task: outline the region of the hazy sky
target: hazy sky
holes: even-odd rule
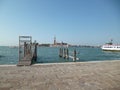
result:
[[[120,0],[0,0],[0,45],[18,45],[18,39],[19,35],[29,35],[33,37],[33,40],[37,40],[40,43],[53,43],[53,39],[55,35],[59,43],[60,42],[62,41],[67,42],[71,44],[80,44],[85,45],[83,44],[92,45],[99,45],[103,44],[108,41],[112,38],[113,39],[115,43],[120,43]]]

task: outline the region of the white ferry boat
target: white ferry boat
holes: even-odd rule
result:
[[[120,45],[117,45],[116,43],[116,45],[112,43],[112,39],[110,43],[107,43],[101,47],[103,49],[101,50],[110,51],[120,51]]]

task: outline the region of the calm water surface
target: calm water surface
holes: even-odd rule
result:
[[[77,56],[79,58],[81,59],[77,61],[79,62],[94,61],[112,60],[120,60],[120,52],[113,52],[103,51],[99,48],[90,48],[70,47],[69,50],[70,50],[70,54],[72,54],[72,52],[75,48],[76,49],[78,53]],[[38,54],[37,63],[48,63],[63,62],[72,62],[72,59],[67,60],[62,58],[59,58],[59,48],[53,47],[38,47],[38,51],[37,49]],[[18,62],[18,48],[13,48],[4,46],[0,46],[0,64],[17,64]]]

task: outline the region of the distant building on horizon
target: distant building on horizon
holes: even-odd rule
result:
[[[68,47],[69,46],[68,43],[63,43],[65,42],[58,43],[56,39],[56,37],[54,37],[54,40],[52,45],[50,46],[55,47]]]

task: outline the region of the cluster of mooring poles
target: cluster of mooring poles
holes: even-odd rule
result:
[[[77,59],[78,60],[80,59],[78,58],[77,58],[76,53],[77,55],[76,50],[75,48],[73,52],[72,53],[72,55],[70,52],[68,48],[60,48],[59,51],[59,57],[62,58],[67,59],[71,58],[75,63]]]

